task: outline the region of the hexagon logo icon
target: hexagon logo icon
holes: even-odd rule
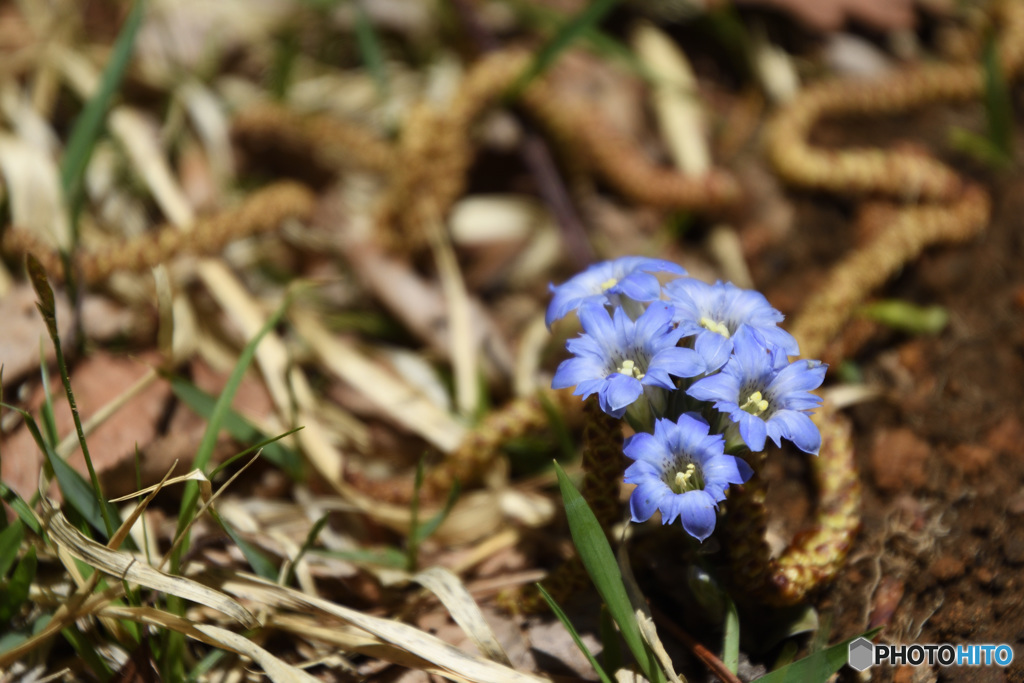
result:
[[[874,646],[872,642],[862,637],[849,643],[848,658],[848,662],[851,667],[858,671],[863,671],[873,665],[874,655]]]

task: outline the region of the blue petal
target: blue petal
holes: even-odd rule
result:
[[[661,286],[657,277],[649,273],[641,272],[635,272],[626,276],[609,290],[626,296],[636,301],[643,302],[652,301],[660,298]]]
[[[648,371],[653,368],[658,368],[674,376],[686,378],[693,377],[704,373],[707,367],[701,355],[693,349],[678,347],[671,347],[660,351],[652,357],[648,366]],[[665,387],[670,389],[675,387]]]
[[[640,397],[644,391],[640,382],[634,378],[618,373],[612,373],[606,380],[599,393],[599,399],[602,409],[607,413],[616,417],[621,417],[625,409]]]
[[[651,478],[638,485],[630,497],[630,509],[632,521],[641,522],[648,520],[652,516],[666,496],[672,495],[668,486],[659,480]]]
[[[765,442],[767,435],[767,428],[765,422],[760,418],[752,415],[740,409],[732,411],[730,416],[734,421],[738,422],[740,434],[749,449],[753,452],[761,452],[764,448]]]
[[[732,375],[723,372],[698,380],[687,390],[687,394],[699,400],[706,401],[720,401],[738,405],[740,386],[738,379]]]
[[[632,436],[624,443],[623,450],[624,454],[631,459],[650,463],[660,467],[663,462],[671,457],[664,442],[652,434],[641,432]]]
[[[552,389],[561,389],[576,386],[587,380],[601,378],[603,374],[603,366],[589,358],[574,357],[560,363],[552,379]]]
[[[579,396],[584,400],[595,393],[598,393],[605,383],[603,378],[587,379],[579,383],[573,393],[574,395]]]
[[[783,410],[774,414],[769,421],[769,427],[779,424],[781,436],[791,441],[800,449],[807,453],[817,455],[821,445],[821,437],[820,432],[811,419],[806,413],[788,410]]]
[[[732,337],[735,368],[745,379],[757,382],[771,373],[773,358],[765,340],[751,328],[745,325],[740,327]]]
[[[767,391],[776,396],[783,396],[790,393],[814,390],[822,384],[827,369],[827,365],[815,362],[815,363],[805,360],[799,360],[781,369],[767,387]]]
[[[687,533],[702,542],[713,533],[716,523],[716,503],[711,495],[703,491],[691,491],[684,494],[673,496],[671,501],[663,501],[662,506],[663,523],[670,516],[673,521],[678,517]]]
[[[730,484],[739,484],[746,483],[754,472],[747,463],[737,457],[728,455],[720,455],[704,463],[702,468],[704,475],[706,486],[714,485],[724,489]]]
[[[707,367],[706,372],[710,373],[721,368],[728,361],[733,349],[733,342],[729,339],[720,334],[703,329],[697,336],[695,343],[695,349],[703,359]]]
[[[609,358],[624,345],[617,337],[611,318],[603,305],[589,302],[579,309],[578,313],[581,324],[586,334],[593,338],[600,347],[605,357]]]
[[[775,327],[766,327],[758,326],[758,330],[768,343],[779,348],[788,356],[795,356],[799,355],[799,348],[798,343],[792,335],[781,328]]]

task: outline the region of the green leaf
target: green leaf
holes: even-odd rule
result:
[[[458,498],[461,489],[459,481],[455,480],[449,492],[444,505],[445,506],[426,522],[417,528],[416,533],[416,539],[417,543],[421,543],[434,533],[443,522],[450,512]]]
[[[263,448],[262,456],[279,467],[292,479],[297,481],[303,478],[303,462],[301,456],[286,446],[276,442],[297,430],[291,430],[279,436],[270,438],[238,413],[229,407],[223,418],[223,427],[235,441],[242,443],[251,443],[260,440],[258,445],[250,448],[247,452],[259,447]],[[168,379],[173,394],[194,412],[208,421],[212,416],[217,400],[183,377],[175,376]]]
[[[992,145],[1000,154],[1004,162],[1012,161],[1013,131],[1013,115],[1012,104],[1008,85],[1000,63],[998,44],[994,35],[990,35],[986,43],[983,58],[983,66],[985,86],[985,106],[987,117],[987,133]]]
[[[602,683],[612,683],[612,680],[607,674],[581,639],[568,617],[560,607],[543,587],[539,582],[536,586],[552,611],[569,633],[577,646],[590,663],[598,675]]]
[[[267,333],[277,325],[290,303],[289,295],[241,351],[239,358],[211,412],[205,432],[196,452],[193,467],[205,473],[211,459],[218,436],[230,410],[231,404],[241,382],[253,359],[257,347]],[[176,536],[183,534],[194,516],[199,497],[199,488],[195,482],[188,482],[185,487],[180,509]],[[181,543],[171,559],[171,573],[178,571],[181,554],[188,543]]]
[[[616,561],[603,529],[586,502],[557,462],[555,467],[574,545],[590,577],[619,628],[627,645],[634,655],[642,672],[651,683],[664,683],[665,676],[643,640]]]
[[[115,506],[97,497],[95,491],[85,479],[63,459],[59,457],[44,439],[33,417],[28,412],[13,406],[2,404],[7,408],[15,410],[21,414],[30,433],[53,471],[65,501],[76,511],[100,534],[105,538],[109,538],[104,513],[112,520],[118,518],[118,512]],[[136,549],[133,541],[128,536],[124,542],[126,549]]]
[[[276,582],[278,574],[277,566],[261,551],[247,541],[210,507],[210,512],[214,518],[222,527],[232,540],[240,549],[254,571],[258,576],[272,582]]]
[[[722,660],[727,669],[734,674],[738,673],[740,640],[740,628],[738,612],[734,601],[726,594],[726,608],[723,643],[723,653]]]
[[[590,26],[583,29],[580,34],[584,46],[598,56],[608,60],[616,60],[638,76],[649,82],[655,80],[644,63],[639,60],[629,48],[617,39],[595,26]],[[518,0],[505,0],[523,23],[547,33],[565,24],[567,18],[563,13],[540,4]]]
[[[325,514],[312,526],[303,544],[296,555],[291,562],[287,576],[285,578],[284,585],[288,587],[294,580],[295,568],[304,556],[314,545],[316,540],[328,521],[330,514]]]
[[[44,269],[37,259],[30,252],[26,257],[28,273],[39,298],[37,305],[43,317],[52,341],[61,378],[83,456],[89,474],[93,495],[97,501],[105,501],[101,485],[92,460],[74,395],[58,331],[53,293]],[[106,504],[98,506],[103,521],[106,538],[113,536],[115,529],[114,519],[119,519],[115,509]],[[42,442],[39,437],[36,442]]]
[[[135,38],[142,22],[145,0],[137,0],[114,45],[108,62],[102,74],[99,86],[74,123],[61,165],[61,182],[72,216],[76,216],[82,197],[82,179],[97,140],[101,133],[107,112],[118,89],[131,58]]]
[[[362,565],[371,565],[399,569],[406,568],[407,559],[405,554],[395,548],[369,549],[363,549],[347,551],[329,551],[317,550],[311,551],[314,555],[336,558]]]
[[[872,640],[881,630],[881,626],[851,638],[771,672],[757,679],[758,683],[824,683],[843,666],[847,663],[849,644],[862,637]]]
[[[44,534],[42,528],[29,505],[12,489],[0,481],[0,499],[9,505],[16,514],[21,523],[31,530],[34,534],[41,537]],[[0,405],[6,406],[6,404],[0,403]]]
[[[44,398],[43,404],[41,408],[41,417],[43,424],[44,432],[43,432],[51,446],[56,447],[59,441],[59,436],[57,431],[54,407],[50,385],[50,380],[46,362],[42,338],[40,338],[40,367],[41,381]]]
[[[8,623],[28,598],[31,585],[36,575],[37,561],[35,548],[31,546],[16,567],[10,579],[4,586],[4,590],[0,591],[0,623]]]
[[[374,80],[380,97],[386,96],[388,92],[388,82],[383,55],[380,42],[364,6],[362,0],[354,0],[356,12],[355,30],[358,48],[364,64]]]
[[[532,61],[508,90],[507,99],[515,101],[533,80],[545,72],[567,48],[588,30],[598,24],[611,9],[617,4],[618,0],[594,0],[561,27],[556,33],[537,53]]]
[[[16,520],[0,533],[0,581],[4,578],[17,559],[21,544],[24,538],[24,525],[18,520]]]
[[[87,669],[92,671],[96,678],[102,681],[110,681],[113,677],[113,672],[104,658],[100,657],[95,645],[90,638],[85,637],[75,625],[62,629],[61,634],[73,647],[80,659],[84,661]]]
[[[945,328],[949,321],[949,315],[947,310],[941,306],[918,306],[907,301],[895,300],[884,300],[862,306],[858,311],[861,315],[891,328],[914,335],[937,334]]]

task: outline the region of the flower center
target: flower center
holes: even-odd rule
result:
[[[755,416],[759,416],[769,409],[769,402],[764,399],[760,391],[755,391],[749,395],[745,403],[741,405],[741,409]]]
[[[622,360],[622,364],[615,370],[620,374],[632,377],[638,380],[644,379],[645,373],[641,371],[634,361],[630,359]]]
[[[670,483],[670,487],[674,493],[680,494],[696,490],[703,490],[704,486],[703,478],[700,471],[695,463],[689,462],[684,469],[677,471],[672,482]]]
[[[618,283],[618,279],[614,278],[610,278],[602,283],[601,283],[600,287],[602,292],[606,291]]]
[[[702,316],[699,321],[699,324],[703,327],[713,332],[720,334],[728,339],[731,336],[727,325],[723,322],[715,320],[706,316]]]

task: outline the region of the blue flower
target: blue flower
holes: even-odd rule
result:
[[[560,364],[551,382],[554,389],[576,386],[575,394],[586,398],[597,392],[602,411],[620,419],[627,408],[643,394],[645,387],[659,387],[668,391],[676,388],[670,376],[691,377],[704,373],[707,367],[694,350],[676,346],[681,334],[672,323],[672,307],[664,303],[654,302],[634,321],[619,307],[612,317],[601,303],[587,301],[578,312],[584,333],[567,343],[567,347],[574,356]]]
[[[733,356],[718,373],[696,381],[686,392],[691,396],[702,401],[714,401],[714,407],[727,415],[735,423],[744,442],[754,452],[763,450],[767,436],[778,446],[784,437],[806,453],[817,454],[821,443],[820,433],[807,413],[819,406],[822,399],[809,392],[822,384],[827,366],[817,361],[800,360],[789,364],[782,350],[772,346],[750,328],[741,327],[733,337],[734,347]]]
[[[659,299],[661,295],[661,284],[653,273],[664,272],[682,276],[687,273],[683,268],[669,261],[634,256],[596,263],[559,286],[549,285],[553,297],[545,314],[548,327],[571,312],[579,310],[585,302],[596,302],[613,306],[622,305],[621,296],[637,302],[647,302]]]
[[[685,336],[697,335],[695,346],[705,359],[710,371],[718,369],[726,362],[733,347],[732,338],[743,325],[754,328],[767,342],[783,350],[787,355],[794,356],[799,354],[798,344],[791,335],[776,325],[785,317],[770,305],[766,298],[758,292],[741,288],[730,283],[716,282],[713,286],[690,277],[669,282],[665,287],[668,299],[676,308],[675,320]]]
[[[653,434],[639,433],[629,438],[624,446],[624,454],[635,461],[625,471],[625,482],[638,485],[630,497],[630,508],[633,522],[647,521],[657,509],[661,511],[663,524],[669,524],[679,518],[686,532],[703,542],[715,529],[717,503],[725,499],[725,491],[730,484],[743,484],[754,474],[749,465],[741,459],[724,454],[724,438],[720,435],[709,435],[709,425],[702,420],[685,413],[676,423],[666,419],[656,420]]]

